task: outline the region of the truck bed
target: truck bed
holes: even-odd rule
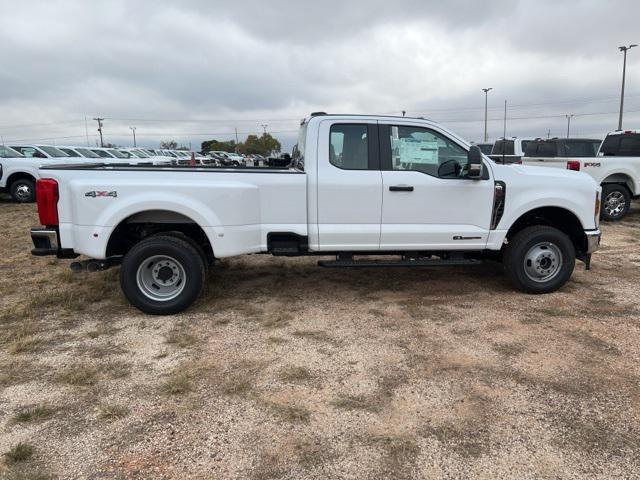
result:
[[[305,172],[295,169],[150,166],[100,164],[68,165],[48,165],[40,170],[40,177],[56,179],[60,187],[58,208],[61,240],[63,244],[79,253],[99,259],[105,257],[107,249],[106,240],[121,222],[144,223],[161,219],[170,223],[197,223],[211,239],[215,239],[217,257],[266,251],[267,232],[290,232],[303,236],[307,236],[307,182]]]

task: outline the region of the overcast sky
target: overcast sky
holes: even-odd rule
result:
[[[484,107],[483,87],[493,87],[489,95],[489,137],[501,137],[504,100],[508,100],[507,136],[566,136],[566,114],[573,114],[572,135],[599,137],[616,128],[623,56],[616,47],[640,42],[640,0],[532,1],[482,0],[260,1],[58,0],[0,0],[0,132],[5,142],[19,140],[60,144],[86,144],[85,116],[88,120],[89,143],[96,144],[96,116],[104,117],[105,141],[126,145],[131,144],[130,126],[136,126],[139,145],[156,146],[162,140],[174,139],[198,149],[202,139],[230,139],[236,127],[241,137],[267,129],[290,149],[300,119],[312,112],[402,114],[424,116],[441,122],[471,141],[482,139]],[[640,46],[628,54],[625,127],[640,128]]]

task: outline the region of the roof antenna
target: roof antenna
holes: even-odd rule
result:
[[[402,116],[405,117],[406,113],[406,111],[404,110],[402,110]]]

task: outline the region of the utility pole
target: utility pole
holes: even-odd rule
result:
[[[134,148],[137,147],[136,140],[136,128],[134,125],[133,127],[129,127],[131,130],[133,134],[133,144]]]
[[[88,130],[88,126],[86,114],[84,117],[85,129],[85,133],[86,137],[87,147],[90,147]]]
[[[405,117],[406,113],[406,111],[404,110],[402,110],[402,117]]]
[[[98,122],[98,131],[100,135],[100,146],[103,147],[104,147],[103,137],[102,126],[103,128],[102,121],[105,119],[103,118],[98,117],[92,119]]]
[[[550,137],[551,132],[550,129],[548,129],[547,134],[547,139],[551,138]]]
[[[235,153],[238,153],[238,142],[239,144],[238,136],[238,132],[237,128],[238,127],[234,128],[235,134],[236,143],[235,148]]]
[[[504,110],[503,131],[503,140],[507,141],[506,140],[506,133],[507,113],[507,101],[505,98],[504,105]],[[505,149],[503,146],[502,152],[502,156],[503,166],[506,162],[505,157]]]
[[[574,114],[566,114],[565,116],[567,119],[567,138],[569,138],[570,134],[570,128],[571,118],[575,116]]]
[[[625,83],[626,69],[626,65],[627,51],[632,48],[639,46],[635,44],[632,44],[628,46],[620,46],[619,50],[623,52],[623,64],[622,85],[621,89],[620,110],[619,115],[618,130],[622,130],[623,109],[624,103]]]
[[[493,88],[491,87],[489,88],[483,88],[482,90],[485,94],[485,106],[484,127],[484,142],[488,141],[487,125],[488,119],[488,92],[492,90]]]
[[[268,125],[266,124],[262,124],[261,127],[262,127],[264,131],[264,135],[265,137],[267,133],[267,129]]]

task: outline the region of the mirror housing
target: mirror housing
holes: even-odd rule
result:
[[[474,145],[469,148],[468,154],[468,160],[467,165],[468,169],[467,178],[479,180],[483,177],[483,168],[482,155],[481,151],[479,147]]]

